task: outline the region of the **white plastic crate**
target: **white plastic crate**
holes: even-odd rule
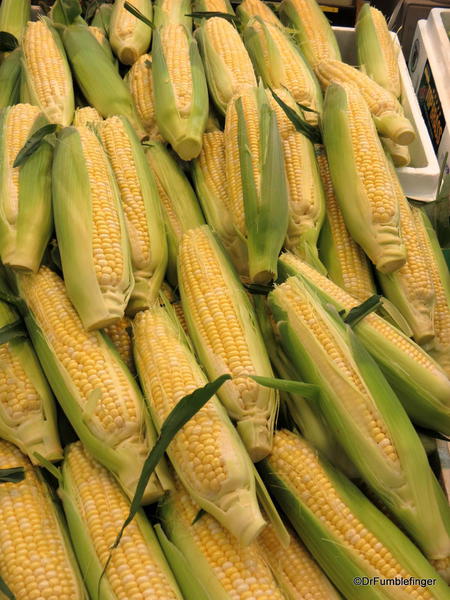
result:
[[[402,87],[402,102],[405,114],[410,120],[416,132],[416,139],[409,147],[411,158],[410,166],[396,169],[406,197],[427,202],[435,200],[440,171],[438,162],[425,124],[420,109],[403,55],[399,48],[398,58]],[[357,65],[355,34],[355,28],[333,27],[341,52],[343,61],[352,65]],[[392,34],[396,44],[400,45],[397,36]]]

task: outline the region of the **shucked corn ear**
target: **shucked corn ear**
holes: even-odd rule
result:
[[[311,109],[316,112],[305,112],[303,118],[312,124],[317,125],[322,109],[322,95],[319,84],[313,72],[299,50],[284,31],[274,24],[263,21],[261,17],[256,17],[249,20],[243,32],[243,38],[258,73],[262,78],[265,85],[271,88],[286,88],[292,95],[295,101]]]
[[[240,19],[243,26],[246,26],[248,21],[254,17],[260,17],[264,22],[273,24],[281,28],[284,27],[274,12],[266,2],[261,0],[244,0],[238,4],[236,11]]]
[[[151,139],[160,139],[160,137],[156,123],[153,95],[152,68],[152,61],[150,53],[140,56],[125,76],[125,80],[131,92],[137,111],[145,129]]]
[[[163,217],[156,184],[146,160],[145,153],[132,127],[124,117],[115,116],[101,122],[97,128],[112,167],[118,185],[130,243],[132,267],[135,283],[127,308],[127,313],[132,314],[139,310],[146,308],[156,300],[167,267],[167,248]]]
[[[0,111],[0,254],[3,264],[19,269],[37,271],[52,232],[51,171],[53,152],[52,146],[44,140],[41,144],[22,166],[14,168],[13,164],[19,152],[33,133],[48,122],[37,107],[26,104],[18,104]]]
[[[95,108],[88,106],[80,108],[77,108],[74,115],[73,126],[76,127],[86,126],[90,124],[96,124],[102,121],[102,117]]]
[[[345,63],[330,59],[319,63],[315,68],[315,72],[323,87],[327,88],[332,82],[346,84],[354,84],[358,89],[368,105],[378,131],[380,135],[389,138],[396,144],[407,145],[413,142],[415,138],[415,132],[411,123],[404,115],[402,106],[394,95],[379,85],[363,72]]]
[[[330,428],[363,478],[430,559],[448,559],[450,555],[450,509],[430,467],[423,446],[406,413],[378,367],[349,326],[345,324],[337,313],[333,316],[321,304],[319,300],[299,278],[291,277],[269,294],[269,304],[276,320],[284,349],[304,381],[321,386],[319,406]]]
[[[251,461],[224,409],[215,396],[184,426],[168,447],[168,455],[179,477],[197,503],[213,516],[245,545],[254,540],[265,524],[259,509]],[[135,362],[154,424],[158,431],[170,412],[183,397],[206,384],[207,380],[196,360],[175,316],[159,305],[155,305],[148,310],[136,315],[133,324]]]
[[[123,318],[104,329],[104,333],[110,338],[121,358],[131,372],[135,374],[135,368],[133,356],[131,333],[131,320],[127,317],[123,317]]]
[[[182,600],[181,594],[164,556],[152,527],[141,509],[129,525],[117,548],[112,551],[111,560],[99,586],[100,577],[115,539],[130,510],[130,502],[109,472],[91,457],[79,442],[67,446],[62,471],[62,478],[58,492],[61,498],[77,557],[92,599],[118,600],[123,599]]]
[[[406,263],[406,250],[400,233],[400,211],[395,186],[390,173],[388,160],[384,153],[368,108],[362,96],[354,86],[333,83],[327,88],[323,118],[323,135],[335,193],[347,227],[354,240],[359,244],[381,273],[390,273],[400,268]]]
[[[170,23],[154,31],[152,50],[152,64],[153,92],[156,121],[162,136],[169,142],[180,157],[185,160],[191,160],[200,154],[202,137],[208,116],[208,90],[202,62],[196,42],[189,28],[182,24]]]
[[[19,102],[20,96],[21,64],[22,66],[22,52],[21,48],[16,48],[15,50],[9,53],[3,60],[0,65],[0,109],[15,104]]]
[[[448,587],[412,542],[355,487],[348,479],[318,456],[317,451],[301,438],[286,430],[282,430],[275,433],[273,453],[260,465],[263,477],[299,535],[315,558],[336,586],[348,600],[375,599],[396,600],[411,598],[427,600],[444,600],[449,598]],[[398,585],[382,585],[379,581],[368,588],[357,587],[354,582],[356,577],[378,577],[382,580],[398,577],[404,580],[414,579],[409,584],[401,580]],[[435,584],[422,587],[421,582],[427,579],[436,579]]]
[[[198,41],[204,64],[209,90],[216,106],[221,113],[225,114],[229,101],[245,86],[255,87],[257,83],[250,57],[235,26],[221,17],[205,18],[196,30],[195,36]]]
[[[150,45],[152,30],[150,26],[138,19],[125,8],[125,0],[115,0],[109,28],[109,39],[113,50],[116,55],[123,64],[131,65],[135,63],[137,59],[147,51]],[[151,21],[153,16],[152,4],[150,0],[133,0],[129,3]]]
[[[249,280],[255,283],[266,283],[276,277],[276,260],[285,239],[288,222],[288,192],[281,138],[277,122],[276,114],[270,106],[264,89],[260,86],[256,88],[246,88],[229,103],[225,122],[225,166],[227,181],[229,210],[235,228],[246,241],[248,253],[249,270]]]
[[[70,543],[57,507],[51,497],[51,493],[38,469],[33,467],[25,456],[8,442],[0,440],[0,469],[6,469],[20,467],[24,469],[25,480],[15,483],[2,483],[0,487],[0,518],[5,525],[0,532],[0,575],[16,598],[38,598],[44,600],[87,600],[88,598]]]
[[[117,185],[105,151],[95,133],[88,127],[71,128],[63,129],[58,138],[53,167],[53,196],[55,224],[67,292],[79,315],[84,327],[89,330],[101,328],[122,317],[134,284],[131,266],[129,243]]]
[[[146,145],[146,156],[154,177],[157,187],[166,227],[169,258],[168,263],[168,277],[171,284],[176,284],[176,271],[178,248],[183,233],[189,229],[197,227],[204,224],[204,219],[195,194],[188,180],[172,156],[162,143],[151,142]]]
[[[413,421],[423,427],[450,434],[450,382],[441,368],[429,355],[399,330],[376,314],[370,313],[355,326],[355,332],[379,365]],[[285,253],[280,257],[279,264],[280,273],[282,278],[292,275],[300,276],[324,302],[330,303],[338,310],[348,311],[359,304],[357,300],[305,263],[290,253]]]
[[[23,65],[22,63],[21,102],[35,104],[41,109],[50,123],[56,123],[63,126],[68,126],[72,122],[74,110],[74,96],[72,78],[65,51],[58,33],[47,18],[34,22],[28,22],[24,35],[22,45]],[[88,65],[92,69],[92,61]]]
[[[20,43],[22,39],[23,33],[27,23],[30,19],[31,15],[31,0],[2,0],[0,7],[0,31],[12,34],[18,41]]]
[[[400,50],[395,44],[389,32],[386,21],[381,11],[372,6],[364,4],[358,14],[356,25],[356,41],[358,60],[359,64],[370,77],[380,85],[392,93],[395,97],[400,98],[401,94],[401,83],[397,57]]]
[[[283,600],[284,596],[278,586],[256,542],[245,546],[241,544],[212,516],[206,513],[199,516],[200,507],[192,500],[177,478],[174,492],[160,503],[161,530],[158,526],[158,533],[161,543],[175,574],[179,576],[180,563],[184,563],[189,572],[189,580],[185,586],[180,582],[184,598],[188,600],[205,600],[210,598],[216,600],[229,600],[249,598],[264,598],[268,600]]]
[[[279,12],[284,23],[293,28],[294,32],[294,36],[300,49],[312,68],[321,60],[330,59],[341,60],[339,48],[333,31],[331,26],[316,0],[283,0],[279,7]]]
[[[238,431],[253,461],[259,461],[270,452],[274,422],[278,405],[278,396],[275,391],[261,386],[244,375],[256,375],[273,376],[271,367],[257,323],[256,316],[244,289],[225,255],[207,225],[186,232],[181,241],[178,262],[178,275],[181,297],[190,335],[200,360],[211,380],[227,371],[235,378],[221,385],[218,395],[232,419],[236,421]]]
[[[143,463],[155,439],[155,433],[140,393],[132,376],[122,362],[109,339],[100,332],[96,331],[89,333],[83,327],[66,293],[63,281],[45,266],[35,275],[18,275],[18,288],[27,305],[25,322],[42,366],[59,402],[80,439],[88,451],[116,476],[127,495],[133,496]],[[143,501],[147,503],[153,501],[162,494],[162,486],[168,485],[162,464],[155,473],[146,488]]]
[[[319,248],[320,259],[327,269],[328,277],[352,296],[362,302],[376,293],[376,287],[372,276],[370,264],[365,254],[352,238],[349,233],[335,195],[327,158],[324,147],[316,145],[316,155],[326,199],[326,214],[325,221],[320,233]]]

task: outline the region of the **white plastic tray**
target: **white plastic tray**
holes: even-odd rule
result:
[[[402,87],[402,103],[406,117],[408,117],[413,125],[416,132],[416,139],[409,147],[411,158],[410,166],[397,169],[398,176],[406,196],[413,199],[429,202],[435,199],[439,179],[440,169],[427,129],[422,117],[420,109],[411,81],[403,53],[399,51],[398,58]],[[355,40],[355,28],[333,27],[342,56],[342,60],[347,63],[356,66],[357,62]],[[396,44],[400,46],[396,35],[392,34]]]

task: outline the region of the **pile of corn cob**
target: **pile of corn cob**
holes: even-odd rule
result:
[[[333,32],[315,0],[282,0],[276,14],[262,0],[242,0],[235,14],[228,0],[121,0],[98,6],[89,26],[78,0],[56,0],[48,16],[31,21],[30,0],[0,0],[0,66],[0,522],[0,596],[20,600],[225,600],[450,599],[450,508],[429,463],[420,428],[450,435],[450,278],[435,235],[420,209],[407,203],[394,168],[407,162],[415,131],[403,112],[396,51],[382,14],[367,5],[360,11],[356,31],[359,69],[343,63]],[[170,415],[183,399],[225,373],[231,376],[177,433],[142,491],[142,505],[157,503],[156,512],[137,511],[119,541],[118,535],[130,512],[145,461]],[[62,436],[61,417],[73,427],[70,444]]]

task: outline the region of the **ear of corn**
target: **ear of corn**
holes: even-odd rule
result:
[[[43,369],[61,406],[83,444],[90,453],[114,474],[129,497],[133,495],[145,459],[156,437],[141,395],[132,376],[122,362],[109,339],[100,332],[87,332],[83,327],[66,293],[62,280],[45,266],[35,275],[19,275],[19,291],[25,300],[28,310],[25,321]],[[146,488],[143,503],[149,503],[161,496],[164,488],[170,485],[164,469],[164,462],[160,464]]]
[[[17,483],[2,483],[0,487],[0,518],[5,525],[0,531],[0,575],[16,598],[38,598],[44,600],[56,598],[67,600],[89,600],[87,595],[70,543],[57,507],[51,497],[51,492],[40,473],[19,450],[5,441],[0,440],[0,469],[23,467],[25,479]]]
[[[254,87],[257,85],[252,63],[242,40],[235,26],[221,17],[204,19],[196,31],[195,36],[199,43],[210,93],[218,109],[222,114],[226,113],[227,105],[231,100],[243,87],[250,86]]]
[[[35,22],[29,22],[25,30],[22,45],[22,54],[23,60],[21,90],[21,102],[36,104],[45,115],[50,123],[56,123],[63,126],[68,126],[72,122],[74,110],[74,96],[71,72],[67,60],[59,35],[48,19],[43,18]]]
[[[229,0],[195,0],[195,10],[202,12],[220,12],[234,15],[233,9]]]
[[[135,283],[127,308],[127,313],[132,314],[151,305],[157,298],[167,265],[167,248],[163,217],[156,184],[149,167],[143,150],[136,135],[128,121],[123,117],[114,116],[104,121],[97,127],[112,168],[118,185],[130,243],[133,272]]]
[[[152,527],[142,510],[138,512],[128,527],[118,546],[111,554],[111,560],[99,586],[100,577],[115,539],[130,510],[130,502],[109,472],[91,457],[79,442],[67,446],[62,471],[63,475],[58,492],[61,498],[77,557],[89,592],[92,598],[115,600],[121,598],[150,598],[154,600],[182,600],[181,594],[162,552]]]
[[[111,325],[105,328],[104,332],[111,340],[125,365],[127,366],[130,372],[134,374],[135,372],[131,334],[131,320],[127,317],[123,317],[123,318]]]
[[[91,124],[96,124],[102,121],[102,117],[95,108],[88,106],[81,108],[77,108],[75,111],[73,123],[73,127],[80,127],[87,126]]]
[[[401,96],[401,84],[397,57],[400,49],[395,46],[383,14],[376,8],[367,4],[362,6],[359,12],[356,27],[356,41],[358,60],[360,65],[371,78],[398,98]]]
[[[321,389],[320,408],[328,424],[363,478],[416,541],[430,559],[447,559],[450,554],[450,511],[437,487],[423,447],[406,413],[378,367],[349,327],[344,324],[337,314],[334,319],[323,307],[318,300],[298,278],[291,277],[269,294],[269,304],[274,314],[285,350],[304,381],[318,385]]]
[[[273,89],[281,89],[286,88],[291,94],[295,101],[317,112],[307,112],[302,116],[313,125],[317,125],[322,109],[322,95],[319,84],[313,72],[300,52],[285,32],[276,25],[265,21],[259,16],[249,20],[243,32],[243,39],[258,73],[262,78],[265,85]]]
[[[299,437],[284,429],[275,433],[273,453],[261,465],[262,474],[274,495],[283,507],[293,526],[312,554],[339,590],[350,600],[362,600],[414,598],[428,600],[443,600],[448,598],[448,589],[446,584],[410,540],[361,493],[350,481],[320,458],[315,450]],[[423,587],[419,584],[391,586],[382,585],[378,582],[368,588],[355,587],[354,577],[360,577],[436,579],[436,584]]]
[[[309,64],[314,68],[316,64],[322,60],[329,59],[341,60],[339,48],[331,26],[316,0],[283,0],[279,8],[279,12],[283,22],[287,24],[294,29],[294,36],[298,45]]]
[[[152,51],[152,65],[153,91],[156,120],[161,133],[183,160],[191,160],[200,154],[202,137],[208,116],[208,90],[202,62],[196,42],[188,28],[183,24],[169,23],[154,32]]]
[[[278,587],[268,566],[256,543],[243,546],[212,516],[206,513],[196,520],[200,507],[190,497],[177,479],[174,492],[161,503],[160,508],[161,519],[166,545],[170,544],[183,556],[189,569],[190,577],[196,581],[208,598],[220,600],[231,600],[235,598],[267,598],[271,600],[282,600],[284,596]],[[183,593],[188,600],[195,600],[199,595],[190,595],[183,588]],[[175,572],[177,566],[174,560],[171,565]]]
[[[104,34],[107,36],[109,35],[110,23],[112,16],[113,6],[108,3],[102,3],[97,9],[91,22],[91,26],[96,27],[103,30]]]
[[[275,391],[261,386],[244,375],[251,374],[273,376],[270,364],[261,335],[257,327],[256,316],[247,296],[227,258],[207,226],[203,226],[186,232],[181,241],[178,264],[178,277],[181,297],[190,335],[200,359],[210,380],[227,371],[234,377],[220,388],[218,395],[233,420],[237,421],[237,429],[252,459],[256,462],[270,452],[274,422],[278,405],[278,396]]]
[[[192,17],[188,16],[192,11],[191,0],[155,0],[154,5],[154,22],[156,29],[171,24],[184,26],[187,30],[192,31]]]
[[[109,30],[109,39],[113,50],[116,55],[122,64],[132,65],[142,55],[147,51],[150,45],[152,30],[147,24],[139,20],[125,8],[125,0],[115,0],[114,7],[112,12]],[[141,12],[145,17],[151,21],[153,16],[152,4],[150,0],[133,0],[129,3]]]
[[[51,180],[51,170],[53,149],[49,142],[44,141],[22,166],[14,168],[13,165],[18,153],[32,134],[47,123],[46,118],[42,115],[37,107],[25,104],[20,104],[3,109],[0,113],[0,252],[2,263],[20,270],[37,271],[52,231]]]
[[[12,34],[20,43],[26,26],[31,17],[31,0],[3,0],[0,6],[0,31]]]
[[[236,11],[240,19],[243,26],[247,25],[248,21],[254,17],[260,17],[264,22],[272,24],[281,28],[283,27],[281,22],[267,3],[260,0],[244,0],[238,4]]]
[[[333,83],[327,88],[323,119],[323,135],[335,193],[347,227],[354,240],[359,244],[381,273],[390,273],[400,268],[406,263],[406,250],[400,233],[400,210],[395,187],[390,173],[388,160],[384,153],[366,103],[355,87]]]
[[[168,448],[168,455],[179,477],[199,506],[211,514],[245,545],[256,539],[264,524],[257,502],[252,464],[233,426],[217,398],[212,398],[179,432]],[[192,352],[174,316],[170,316],[165,308],[155,305],[148,310],[137,315],[133,323],[135,361],[152,417],[158,432],[170,412],[184,396],[205,385],[207,381]],[[174,377],[174,371],[180,376]]]
[[[155,111],[153,97],[152,64],[151,54],[144,54],[136,61],[125,76],[125,80],[131,92],[137,111],[145,129],[151,139],[161,140],[156,122]]]
[[[20,96],[21,64],[22,66],[22,50],[17,48],[7,55],[0,64],[0,109],[15,104],[19,102]]]
[[[450,382],[444,372],[431,357],[398,329],[376,314],[370,313],[355,326],[355,332],[377,362],[414,423],[433,430],[450,434]],[[280,273],[282,278],[292,275],[299,276],[324,302],[332,304],[338,310],[349,310],[358,305],[359,301],[353,298],[338,286],[292,254],[284,253],[279,260]]]
[[[111,46],[108,39],[102,29],[93,26],[89,26],[89,31],[101,46],[104,51],[113,64],[116,64],[116,60],[113,54]]]
[[[225,165],[229,198],[230,213],[235,227],[247,241],[250,281],[256,283],[266,283],[276,276],[276,261],[286,235],[288,220],[288,193],[284,159],[281,138],[275,113],[271,108],[264,89],[260,86],[256,88],[245,88],[228,106],[225,123]]]
[[[85,98],[104,117],[119,115],[126,116],[140,137],[145,136],[145,132],[126,84],[121,78],[115,66],[84,23],[75,23],[64,28],[62,32],[62,39],[76,80]]]
[[[381,140],[383,147],[385,151],[391,158],[395,167],[398,168],[404,167],[409,165],[411,161],[411,156],[409,151],[408,146],[403,146],[395,143],[389,138],[382,137]]]

